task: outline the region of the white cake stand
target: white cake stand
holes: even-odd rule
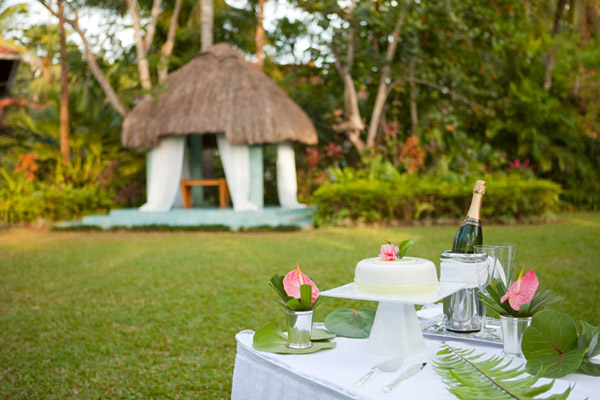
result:
[[[351,283],[319,293],[323,296],[358,300],[377,301],[379,303],[367,347],[368,352],[380,354],[399,355],[411,355],[424,350],[425,344],[414,305],[425,305],[437,302],[465,287],[463,283],[440,282],[436,292],[412,295],[377,295],[363,293],[355,290],[354,283]]]

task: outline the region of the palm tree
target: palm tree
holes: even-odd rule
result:
[[[64,165],[70,165],[70,146],[69,117],[69,84],[67,59],[66,36],[65,26],[64,7],[63,0],[57,0],[60,38],[60,63],[61,67],[60,88],[60,144],[61,160]]]
[[[213,44],[213,31],[214,11],[213,0],[200,0],[201,18],[201,51],[205,50]]]
[[[263,46],[264,44],[264,29],[263,22],[264,10],[264,6],[265,0],[258,0],[258,5],[257,22],[256,33],[255,37],[256,49],[257,64],[261,70],[264,64]]]

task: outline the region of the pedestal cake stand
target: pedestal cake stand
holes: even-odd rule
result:
[[[466,284],[458,283],[440,282],[437,291],[428,293],[411,295],[377,295],[360,292],[355,289],[353,282],[336,288],[321,292],[321,296],[358,300],[375,301],[379,302],[373,326],[368,340],[367,351],[372,353],[396,355],[409,355],[418,353],[424,349],[425,344],[414,305],[425,305],[435,303],[464,288]]]

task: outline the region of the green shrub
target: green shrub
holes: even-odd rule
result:
[[[77,188],[70,184],[49,184],[42,182],[35,183],[24,179],[22,175],[12,176],[0,169],[2,179],[0,183],[0,221],[7,223],[28,222],[34,222],[39,219],[43,219],[56,221],[74,219],[85,215],[109,210],[113,204],[112,195],[104,188],[100,184],[88,185],[84,187]]]
[[[317,225],[333,224],[338,225],[349,221],[389,223],[406,222],[414,220],[431,219],[435,220],[463,218],[468,208],[472,192],[472,186],[446,182],[441,178],[426,176],[405,176],[398,182],[365,179],[361,178],[323,185],[314,194],[314,199],[317,209],[315,220]],[[488,182],[482,209],[482,218],[488,221],[505,222],[519,221],[524,222],[535,221],[548,216],[558,208],[561,189],[559,185],[550,181],[535,179],[525,179],[517,175],[483,177]]]

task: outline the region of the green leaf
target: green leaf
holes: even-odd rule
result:
[[[587,348],[578,348],[578,341],[577,328],[574,320],[569,315],[550,310],[540,312],[534,316],[531,325],[524,333],[522,341],[522,350],[527,361],[527,370],[532,373],[543,371],[543,376],[551,378],[559,378],[576,371],[581,363]]]
[[[253,340],[253,348],[259,351],[271,352],[281,354],[307,354],[326,349],[331,349],[336,347],[336,343],[328,341],[320,341],[312,342],[312,347],[305,349],[291,349],[287,347],[287,336],[277,322],[273,321],[255,332]]]
[[[327,329],[338,336],[353,338],[365,338],[369,336],[375,316],[375,311],[367,309],[354,310],[352,309],[342,308],[334,311],[327,316],[324,322]]]
[[[562,300],[562,298],[554,295],[553,290],[544,290],[544,291],[536,293],[533,298],[530,304],[529,311],[532,316],[542,309],[547,307],[550,305]]]
[[[337,336],[336,335],[324,329],[317,328],[313,328],[311,332],[311,341],[317,341],[328,340],[333,338]]]
[[[600,353],[600,328],[592,325],[584,321],[581,321],[581,326],[578,344],[580,348],[587,348],[584,358],[577,372],[579,372],[594,376],[600,376],[600,365],[591,361],[591,358],[598,356]]]
[[[504,308],[497,302],[493,300],[491,299],[493,298],[486,296],[484,293],[480,292],[478,294],[479,298],[481,301],[487,308],[492,310],[499,314],[504,314],[505,312]]]
[[[319,296],[315,301],[312,307],[313,310],[317,308],[320,304],[321,302],[325,300],[325,297],[321,296]]]
[[[300,292],[301,296],[300,298],[300,302],[304,310],[310,310],[312,307],[312,288],[309,284],[305,284],[300,286]]]
[[[596,327],[584,321],[581,321],[581,328],[578,343],[580,347],[585,347],[589,349],[586,354],[586,358],[591,358],[596,356],[600,354],[600,327]]]
[[[280,276],[276,274],[270,279],[269,284],[281,298],[285,304],[286,303],[287,303],[291,297],[287,295],[284,288],[283,281],[284,277]]]
[[[294,311],[304,311],[303,308],[303,307],[299,300],[295,298],[292,298],[286,302],[285,305],[289,310]]]
[[[412,247],[415,243],[414,239],[410,237],[410,239],[404,241],[400,243],[399,247],[398,258],[399,259],[403,258],[406,253],[410,247]]]
[[[600,376],[600,364],[597,364],[593,363],[588,359],[584,359],[581,364],[577,372],[580,372],[588,375],[595,376]]]
[[[531,400],[551,389],[555,381],[539,386],[535,385],[542,376],[538,375],[532,376],[526,373],[524,367],[509,368],[511,364],[497,355],[485,360],[481,360],[483,354],[474,355],[475,350],[466,350],[452,347],[443,341],[440,350],[437,354],[437,359],[433,362],[435,371],[441,376],[445,384],[449,387],[449,391],[458,398],[467,400],[476,399],[497,400],[510,398],[525,400]],[[546,397],[546,399],[557,400],[566,399],[573,388],[569,387],[562,393]]]

